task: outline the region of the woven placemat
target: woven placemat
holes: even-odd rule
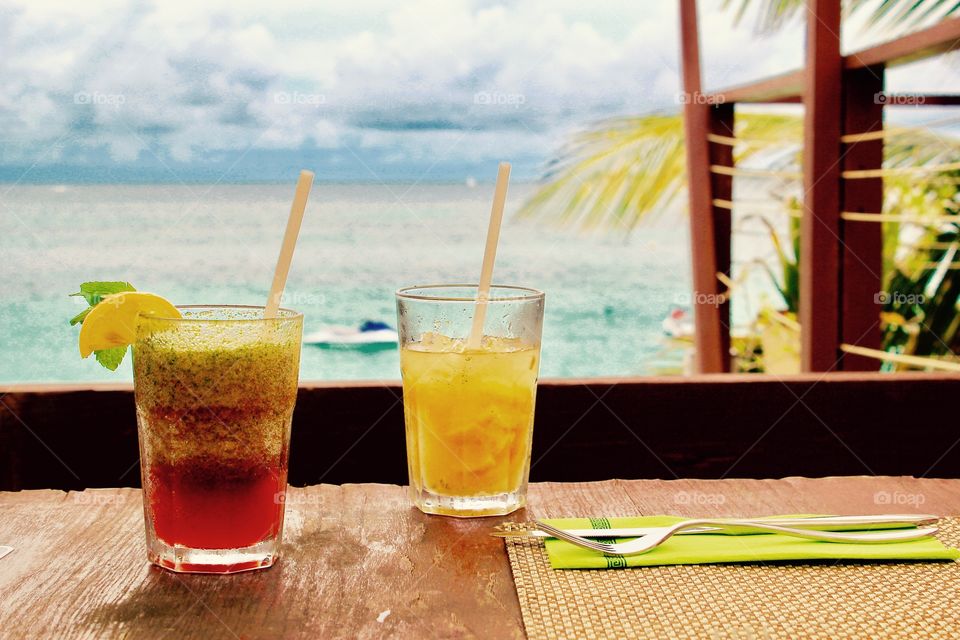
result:
[[[552,570],[542,540],[507,539],[506,544],[528,638],[706,638],[710,640],[771,640],[783,638],[837,639],[912,638],[960,638],[960,562],[902,563],[839,563],[694,565],[602,570]],[[943,520],[938,537],[949,546],[960,547],[960,517]]]

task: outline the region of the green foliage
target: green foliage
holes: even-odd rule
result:
[[[764,265],[784,303],[785,311],[796,314],[799,309],[799,266],[800,244],[800,223],[801,219],[799,215],[790,215],[788,223],[788,230],[789,248],[785,247],[773,225],[765,217],[760,220],[767,226],[771,242],[777,255],[779,270],[779,275],[772,270],[769,265]],[[801,208],[799,201],[794,198],[787,205],[789,212],[798,214]]]
[[[117,281],[94,281],[82,283],[79,291],[69,295],[72,297],[83,297],[88,303],[89,307],[69,320],[70,324],[72,326],[82,322],[92,307],[96,306],[105,296],[125,291],[134,291],[135,289],[129,282]]]
[[[519,217],[548,217],[560,224],[588,228],[603,226],[628,231],[634,228],[644,214],[664,207],[679,194],[684,185],[676,177],[683,174],[685,162],[681,121],[676,116],[654,116],[623,118],[604,121],[574,137],[548,169],[548,182],[521,210]]]
[[[844,10],[849,14],[860,13],[873,7],[867,19],[867,26],[875,28],[887,28],[896,26],[913,27],[926,22],[945,18],[960,14],[960,2],[954,2],[951,6],[951,0],[844,0]],[[805,0],[729,0],[724,0],[723,8],[736,7],[735,20],[740,21],[751,6],[759,3],[757,30],[763,32],[770,32],[778,29],[802,12],[806,4]]]
[[[69,320],[71,326],[82,323],[92,308],[101,302],[103,298],[109,295],[126,291],[135,291],[134,287],[128,282],[122,281],[93,281],[82,283],[79,291],[69,296],[83,297],[87,302],[89,306]],[[97,362],[112,372],[118,368],[128,350],[127,346],[94,351]]]
[[[544,186],[526,203],[519,215],[583,229],[605,228],[627,234],[656,214],[665,212],[684,189],[686,178],[682,118],[662,114],[604,121],[576,136],[549,168]],[[884,239],[884,268],[890,292],[913,293],[936,289],[925,301],[925,305],[911,310],[899,306],[886,308],[883,317],[887,348],[916,355],[935,355],[957,350],[958,314],[955,295],[960,288],[960,269],[952,268],[942,278],[928,266],[951,260],[960,264],[960,255],[950,253],[954,236],[940,224],[929,227],[919,250],[905,244],[905,233],[900,222],[882,224]],[[796,170],[800,163],[801,118],[790,116],[749,113],[738,115],[736,136],[753,144],[737,146],[736,164],[752,159],[756,163],[780,163],[775,168]],[[885,211],[913,217],[940,216],[958,207],[960,172],[924,174],[896,174],[885,178]],[[759,265],[769,274],[783,300],[784,312],[796,313],[799,305],[800,203],[794,198],[783,203],[790,216],[785,240],[781,238],[773,221],[756,215],[766,227],[777,257],[775,263]],[[910,167],[955,162],[960,158],[960,140],[922,129],[890,128],[884,146],[886,167]]]
[[[101,350],[93,352],[97,361],[106,368],[113,371],[118,368],[127,352],[128,346],[122,346],[109,349]]]
[[[883,306],[884,349],[910,355],[951,357],[960,351],[960,233],[960,170],[942,175],[942,180],[931,183],[924,189],[918,189],[912,184],[903,183],[893,190],[897,213],[922,218],[933,215],[958,215],[958,222],[930,220],[908,248],[891,260],[893,266],[886,274]]]
[[[628,233],[648,217],[666,212],[684,188],[686,174],[683,123],[679,115],[656,115],[618,118],[602,121],[573,137],[546,169],[545,184],[520,210],[519,217],[549,221],[560,225],[585,229],[606,228]],[[794,116],[762,114],[743,114],[737,118],[737,135],[753,140],[781,143],[785,140],[799,140],[802,122]],[[761,152],[761,147],[746,147],[737,154],[736,162],[741,162]]]

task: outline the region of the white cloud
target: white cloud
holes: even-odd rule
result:
[[[134,2],[29,2],[0,3],[0,127],[8,141],[0,153],[0,163],[36,158],[51,141],[64,138],[76,149],[107,150],[117,161],[128,162],[146,151],[181,161],[213,151],[358,145],[386,150],[384,157],[396,157],[398,146],[412,156],[422,157],[452,149],[462,154],[498,149],[545,153],[560,144],[567,131],[604,115],[673,108],[679,87],[676,3],[657,0],[587,4],[579,0],[524,0],[506,3],[462,0],[415,0],[405,3],[376,0],[325,3],[308,7],[296,0],[167,1],[144,7]],[[715,88],[786,70],[802,63],[802,29],[798,24],[771,37],[757,38],[749,20],[734,30],[731,12],[720,12],[720,2],[700,2],[706,86]],[[956,70],[938,66],[940,85],[960,85]],[[491,96],[486,105],[477,94]]]

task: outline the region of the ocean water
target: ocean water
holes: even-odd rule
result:
[[[141,290],[157,292],[177,304],[264,304],[292,195],[292,185],[100,185],[78,186],[0,185],[0,294],[0,333],[4,346],[0,369],[0,382],[130,381],[129,356],[115,373],[103,369],[92,359],[80,360],[77,347],[78,327],[70,327],[67,320],[83,308],[83,300],[67,296],[86,280],[128,280]],[[671,307],[689,297],[689,265],[686,221],[678,217],[625,236],[601,232],[585,234],[512,217],[534,187],[521,184],[511,186],[494,279],[498,283],[531,286],[547,292],[541,375],[546,376],[596,376],[646,374],[666,358],[660,323]],[[305,333],[329,325],[357,325],[367,318],[395,323],[394,290],[422,283],[475,281],[478,276],[493,186],[316,184],[311,197],[283,302],[305,313]],[[302,380],[398,380],[400,360],[395,350],[368,353],[303,346]]]

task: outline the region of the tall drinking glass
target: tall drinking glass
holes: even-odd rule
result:
[[[229,573],[272,566],[278,556],[283,523],[291,421],[297,392],[303,315],[283,308],[275,319],[263,319],[263,307],[219,306],[184,306],[179,319],[140,316],[133,358],[148,555],[151,562],[177,572]]]
[[[524,506],[529,473],[536,388],[540,356],[544,294],[538,290],[509,286],[491,287],[480,348],[469,348],[468,341],[476,306],[477,285],[431,285],[401,289],[397,294],[398,318],[410,494],[415,505],[426,513],[460,516],[477,516],[507,514]]]

